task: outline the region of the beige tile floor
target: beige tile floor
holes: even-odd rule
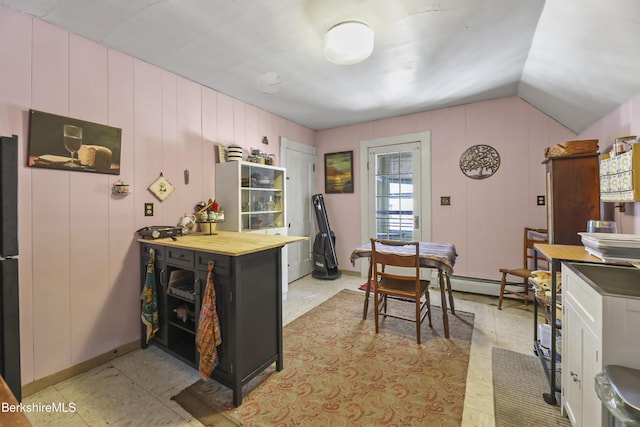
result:
[[[52,413],[36,412],[26,414],[34,426],[200,426],[202,425],[169,398],[200,378],[198,372],[155,347],[151,346],[145,350],[134,351],[89,371],[24,398],[22,403],[42,405],[63,403],[75,405],[75,411],[61,412]],[[462,426],[494,426],[492,375],[491,370],[491,347],[496,346],[524,353],[531,353],[532,345],[533,315],[531,310],[515,300],[505,301],[502,311],[497,310],[497,298],[455,292],[456,309],[475,313],[475,318]],[[340,279],[332,281],[317,280],[308,276],[290,284],[288,297],[284,304],[283,315],[286,324],[343,289],[356,289],[363,283],[363,279],[355,276],[343,275]],[[439,301],[439,295],[434,295],[431,301]]]

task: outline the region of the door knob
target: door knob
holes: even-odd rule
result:
[[[570,374],[574,382],[579,383],[582,381],[578,379],[578,374],[577,374],[572,371],[570,371]]]

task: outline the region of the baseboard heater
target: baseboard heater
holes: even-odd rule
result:
[[[465,292],[483,295],[494,296],[499,296],[500,290],[500,281],[478,278],[453,275],[450,279],[452,288],[455,291]],[[434,271],[431,278],[432,285],[438,285],[438,271]],[[512,290],[521,290],[522,286],[511,286],[507,285],[505,289]],[[511,298],[512,296],[508,294],[505,294],[505,298]]]

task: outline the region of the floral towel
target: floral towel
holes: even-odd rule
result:
[[[202,301],[196,338],[197,347],[200,354],[199,369],[200,374],[204,379],[208,378],[215,367],[218,363],[217,347],[222,341],[218,315],[216,309],[216,296],[213,281],[213,271],[214,263],[210,261],[208,267],[208,274],[206,286]]]
[[[146,342],[148,343],[155,335],[159,331],[158,310],[154,262],[153,256],[147,266],[146,278],[144,287],[140,299],[142,300],[141,319],[146,328]]]

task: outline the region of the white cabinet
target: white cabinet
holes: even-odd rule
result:
[[[595,393],[594,382],[595,375],[602,370],[603,366],[599,366],[599,356],[602,352],[598,337],[585,321],[581,308],[575,306],[568,297],[563,306],[565,319],[563,324],[565,331],[563,345],[565,349],[562,353],[564,364],[562,383],[564,407],[569,418],[574,426],[589,426],[584,420],[598,420],[604,417],[600,401]],[[601,425],[596,421],[593,426]]]
[[[285,202],[286,192],[286,176],[284,168],[243,161],[232,161],[224,163],[217,163],[215,171],[215,197],[220,206],[225,212],[225,221],[217,224],[217,230],[279,235],[288,235],[288,230],[286,220]],[[288,261],[287,246],[281,249],[282,265],[282,285],[283,299],[286,299],[288,288]]]
[[[264,233],[268,230],[279,229],[280,234],[286,234],[285,195],[285,169],[277,167],[242,161],[229,162],[216,164],[215,174],[216,178],[215,193],[216,199],[225,213],[225,222],[217,225],[220,230],[241,232],[254,231]]]
[[[640,330],[640,282],[634,279],[628,279],[631,273],[640,273],[630,268],[604,265],[563,263],[562,271],[563,297],[562,390],[562,406],[574,426],[608,426],[609,415],[596,394],[595,387],[595,375],[603,370],[606,365],[616,364],[640,369],[640,346],[637,339],[638,330]],[[592,278],[606,278],[604,283]]]

